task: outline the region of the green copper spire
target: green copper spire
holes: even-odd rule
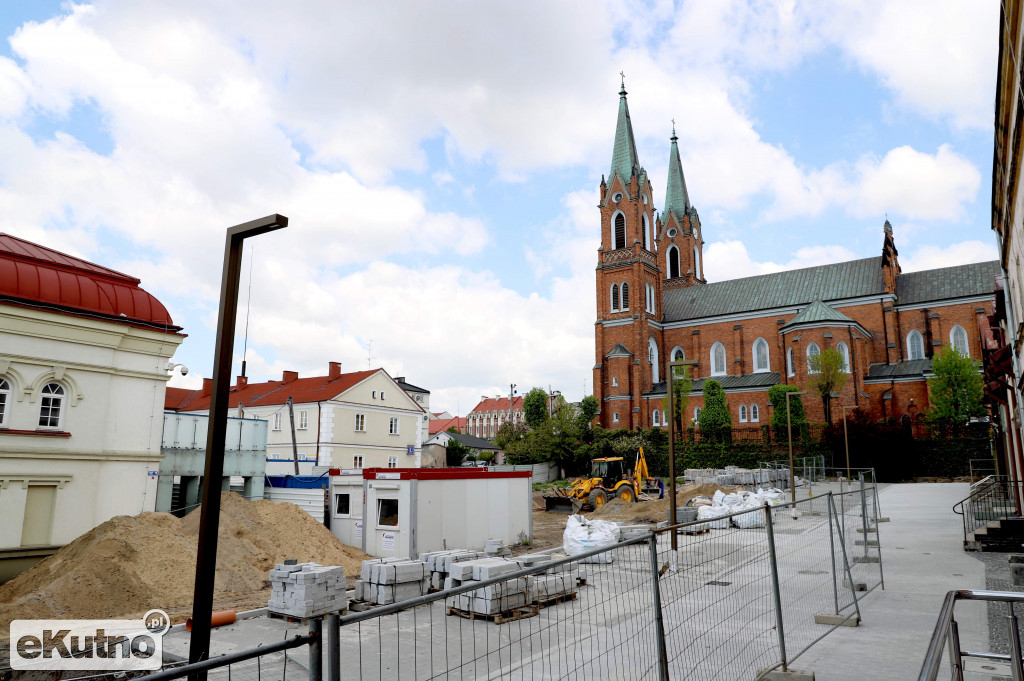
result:
[[[677,137],[675,131],[675,125],[673,120],[673,126],[668,173],[668,183],[665,204],[662,213],[667,217],[670,212],[674,214],[681,224],[683,216],[691,207],[686,187],[677,144]]]
[[[633,174],[639,175],[640,167],[626,99],[627,93],[623,85],[620,91],[620,100],[609,182],[617,172],[624,183],[628,183]]]

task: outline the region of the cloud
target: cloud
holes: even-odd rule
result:
[[[969,240],[943,247],[928,245],[918,248],[909,254],[901,254],[899,261],[902,271],[908,272],[947,267],[969,263],[983,262],[999,259],[998,251],[994,243],[975,240]]]
[[[855,253],[842,246],[834,245],[801,247],[788,263],[760,262],[753,260],[742,240],[710,242],[704,249],[704,265],[705,275],[709,282],[738,278],[851,260],[855,258]]]

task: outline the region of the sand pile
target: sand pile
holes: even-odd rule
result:
[[[601,520],[620,521],[631,523],[656,523],[667,519],[670,506],[668,497],[653,501],[625,502],[617,498],[610,501],[592,514]],[[712,482],[699,485],[686,485],[677,487],[677,507],[685,506],[687,501],[696,496],[712,496],[715,492],[720,490],[727,494],[735,490],[720,487]],[[666,487],[666,496],[668,491]]]
[[[186,615],[190,607],[193,592],[200,509],[196,509],[182,520],[166,513],[144,513],[138,516],[118,516],[85,533],[40,564],[0,587],[0,635],[7,633],[10,620],[34,618],[95,618],[140,616],[152,607]],[[267,572],[276,564],[287,558],[344,566],[346,575],[357,574],[366,555],[359,550],[341,544],[328,529],[293,504],[261,500],[249,501],[234,493],[223,493],[219,533],[214,609],[265,606],[269,589]]]

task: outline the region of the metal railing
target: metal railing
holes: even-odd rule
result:
[[[973,538],[978,529],[987,527],[989,523],[1017,515],[1024,482],[1011,480],[1008,476],[990,475],[972,484],[969,496],[953,505],[952,510],[962,516],[965,547]]]
[[[1024,603],[1024,594],[1008,592],[959,590],[947,592],[919,674],[919,681],[935,681],[944,669],[953,681],[963,681],[965,674],[973,671],[984,674],[986,678],[1011,678],[1015,681],[1024,681],[1024,668],[1022,664],[1019,624],[1013,608],[1014,603]],[[986,601],[990,603],[1004,603],[1008,607],[1005,618],[1006,632],[1009,654],[966,651],[962,649],[959,629],[954,612],[956,603],[961,600]]]
[[[570,557],[557,558],[514,572],[360,612],[326,615],[326,663],[321,663],[320,620],[310,620],[310,633],[260,648],[152,674],[156,681],[227,667],[227,678],[262,681],[260,675],[232,673],[230,665],[268,653],[309,645],[308,678],[317,681],[325,667],[328,681],[477,678],[712,679],[761,678],[771,670],[785,669],[836,627],[860,620],[862,595],[882,584],[881,550],[872,531],[878,520],[873,486],[858,480],[851,489],[848,481],[823,484],[818,496],[771,506],[747,508],[717,518],[682,524]],[[550,597],[534,594],[492,614],[477,614],[465,600],[496,589],[519,594],[521,585],[552,579],[571,588]],[[297,664],[287,668],[293,674],[306,671]],[[671,549],[672,532],[677,533],[677,549]]]

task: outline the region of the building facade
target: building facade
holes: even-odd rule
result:
[[[291,397],[300,475],[311,474],[315,466],[349,469],[380,467],[420,467],[426,410],[381,368],[342,374],[340,363],[330,362],[327,376],[300,378],[295,371],[284,371],[280,380],[250,384],[245,377],[238,377],[229,394],[230,415],[268,420],[267,453],[267,474],[294,474],[296,469],[288,402]],[[208,414],[212,380],[205,379],[202,389],[190,391],[168,389],[167,410]]]
[[[523,405],[524,396],[517,396],[511,399],[507,397],[493,397],[481,396],[480,401],[466,417],[465,432],[476,437],[487,439],[495,437],[501,425],[507,422],[518,424],[525,424],[525,417]]]
[[[27,568],[75,538],[117,515],[132,515],[155,509],[165,388],[170,375],[168,362],[185,337],[162,304],[139,286],[138,279],[6,234],[0,234],[0,582]]]
[[[675,133],[670,137],[668,179],[663,209],[657,213],[652,183],[638,160],[624,87],[620,98],[610,174],[599,186],[600,242],[596,272],[597,320],[595,324],[594,393],[600,404],[599,423],[606,428],[635,428],[668,425],[662,413],[666,394],[664,374],[668,359],[688,362],[694,383],[685,420],[695,419],[703,405],[701,393],[705,379],[717,379],[725,390],[734,427],[769,422],[768,388],[779,383],[808,388],[809,357],[833,347],[844,357],[848,379],[831,406],[835,415],[843,405],[859,407],[875,419],[922,420],[929,406],[927,382],[933,356],[950,346],[980,361],[993,310],[999,263],[988,262],[910,273],[901,272],[892,226],[885,220],[880,256],[858,260],[707,284],[702,259],[702,223],[687,191]],[[807,393],[802,399],[810,421],[824,421],[822,401]]]

